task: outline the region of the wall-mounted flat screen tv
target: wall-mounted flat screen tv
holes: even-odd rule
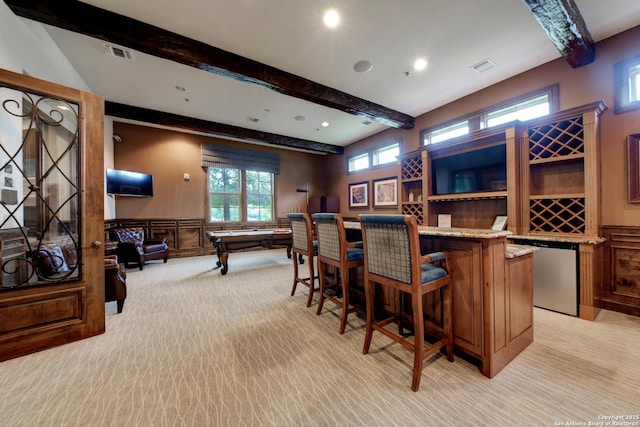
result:
[[[109,195],[140,197],[153,197],[153,175],[131,171],[111,169],[107,169],[106,176],[106,190]]]

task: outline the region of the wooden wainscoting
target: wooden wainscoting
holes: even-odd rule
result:
[[[237,230],[246,229],[289,228],[289,218],[279,218],[276,222],[264,223],[235,223],[231,225],[216,225],[206,224],[204,219],[195,219],[123,219],[105,220],[104,224],[105,230],[105,240],[111,240],[109,230],[118,227],[140,227],[144,229],[146,236],[152,239],[158,239],[167,238],[170,253],[170,257],[183,257],[209,255],[214,253],[213,246],[206,237],[206,232],[227,229]]]
[[[605,244],[603,284],[601,294],[602,308],[640,317],[640,227],[626,226],[603,226],[603,235],[607,240]]]

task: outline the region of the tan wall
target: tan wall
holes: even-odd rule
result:
[[[200,165],[200,144],[205,143],[225,145],[241,145],[245,148],[260,151],[279,152],[281,162],[281,173],[276,176],[276,201],[277,217],[286,217],[287,213],[299,206],[302,212],[306,209],[306,194],[297,192],[297,188],[305,188],[306,182],[309,183],[310,196],[320,196],[325,194],[324,179],[322,168],[325,156],[247,144],[208,137],[118,122],[114,120],[113,130],[115,134],[121,137],[122,142],[114,144],[114,165],[116,169],[130,170],[152,174],[154,178],[154,198],[116,197],[116,217],[132,219],[173,218],[205,218],[206,182],[205,172]],[[190,181],[183,180],[185,172],[190,174]]]
[[[563,59],[553,61],[417,117],[415,129],[408,131],[390,129],[346,147],[345,156],[330,156],[330,169],[336,171],[328,183],[327,191],[341,195],[341,213],[346,216],[354,216],[371,210],[348,209],[347,189],[349,183],[365,181],[398,174],[398,167],[394,166],[366,173],[346,176],[346,156],[389,142],[399,137],[403,139],[403,153],[419,148],[419,134],[421,130],[509,99],[554,84],[559,83],[560,109],[564,110],[602,100],[610,107],[601,117],[602,175],[602,220],[604,225],[640,225],[640,204],[629,204],[628,200],[626,139],[629,134],[640,133],[640,110],[617,115],[613,113],[614,103],[614,63],[640,54],[640,26],[598,43],[596,47],[596,59],[592,64],[576,69],[571,68]]]

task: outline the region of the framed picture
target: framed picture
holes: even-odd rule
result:
[[[373,181],[374,193],[374,207],[395,207],[398,203],[398,182],[397,177],[392,177],[390,178],[386,178]]]
[[[499,231],[501,230],[505,230],[507,225],[507,216],[505,216],[497,215],[495,218],[493,223],[491,227],[491,230],[495,230]]]
[[[349,208],[367,207],[369,206],[368,197],[368,182],[360,182],[349,184]]]
[[[629,203],[640,203],[640,177],[639,173],[640,167],[640,134],[633,134],[628,136],[628,177]]]

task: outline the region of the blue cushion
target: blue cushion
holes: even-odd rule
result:
[[[363,242],[361,241],[355,241],[350,243],[354,243],[356,248],[363,249]]]
[[[364,260],[364,253],[363,249],[357,248],[347,248],[347,261],[355,261]]]
[[[427,264],[422,264],[421,268],[422,272],[422,283],[426,283],[443,277],[447,275],[447,272],[442,268],[430,263],[425,263]]]
[[[316,251],[317,251],[318,247],[318,242],[317,240],[313,240],[312,242],[313,250]]]
[[[362,214],[358,216],[362,223],[372,223],[405,224],[406,215],[398,214]]]
[[[431,258],[432,262],[443,260],[445,259],[445,254],[442,252],[434,252],[427,255]]]
[[[312,216],[314,220],[326,220],[324,221],[330,220],[334,220],[335,213],[316,213],[312,215]]]

